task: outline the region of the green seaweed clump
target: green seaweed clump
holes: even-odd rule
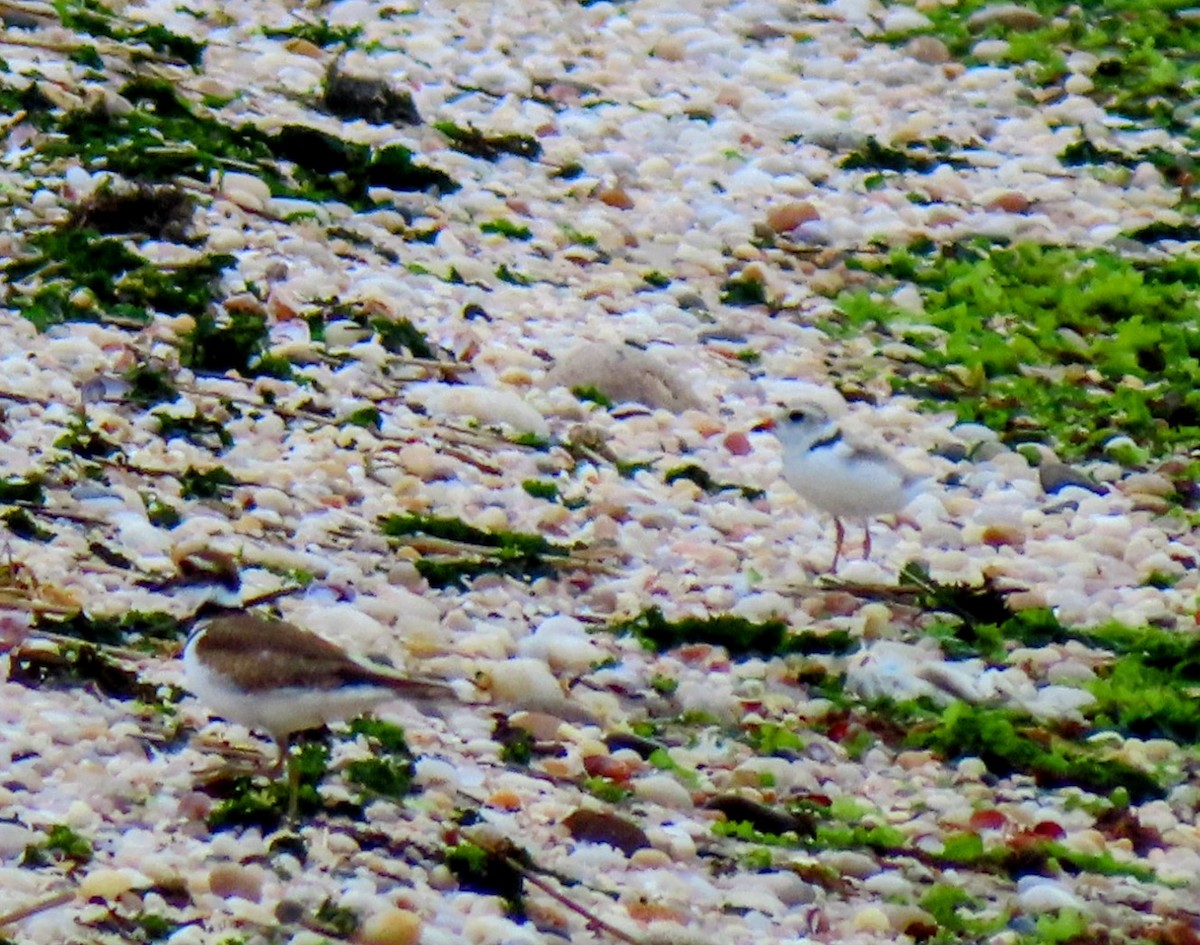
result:
[[[1122,787],[1138,802],[1160,798],[1166,795],[1166,787],[1148,773],[1114,757],[1107,757],[1098,750],[1063,738],[1023,713],[1013,710],[974,706],[961,702],[953,702],[934,721],[916,720],[904,741],[910,747],[930,749],[947,758],[979,757],[993,774],[1003,777],[1018,773],[1032,776],[1040,786],[1052,788],[1074,785],[1094,793],[1106,795]]]
[[[434,122],[434,127],[449,139],[452,148],[468,155],[493,162],[506,154],[533,160],[541,156],[542,148],[534,137],[514,133],[494,135],[489,135],[472,127],[463,128],[450,121]]]
[[[208,790],[220,798],[206,820],[211,831],[244,828],[259,828],[265,833],[278,829],[287,818],[292,801],[292,789],[289,778],[296,782],[295,811],[300,818],[316,814],[323,805],[318,788],[327,773],[330,751],[327,745],[314,741],[306,741],[293,749],[287,760],[288,777],[277,777],[262,783],[250,776],[241,775],[209,783]]]
[[[689,644],[706,644],[722,646],[734,657],[757,656],[769,656],[781,653],[787,631],[787,623],[782,618],[758,622],[726,614],[704,617],[686,617],[673,621],[667,621],[660,608],[654,607],[645,610],[636,616],[610,625],[608,630],[616,635],[633,634],[648,650],[663,651]]]
[[[398,725],[367,717],[354,719],[350,724],[350,735],[366,737],[373,750],[373,758],[350,761],[346,768],[345,777],[348,782],[361,788],[369,795],[376,795],[398,800],[410,794],[415,771],[414,758],[407,745],[403,729]]]
[[[73,870],[88,864],[94,855],[92,844],[65,824],[51,825],[44,841],[27,846],[20,860],[20,865],[24,867],[35,867],[56,864],[64,865]]]
[[[217,276],[235,261],[231,255],[212,255],[167,270],[160,269],[116,238],[102,236],[95,230],[68,226],[34,232],[27,241],[29,252],[3,265],[3,274],[15,290],[11,296],[15,308],[41,331],[55,324],[76,321],[102,321],[139,326],[148,322],[154,313],[175,314],[203,309],[213,302]],[[24,287],[36,277],[36,286]]]
[[[492,533],[469,525],[458,519],[416,515],[393,515],[381,519],[381,529],[386,536],[399,539],[425,537],[449,544],[436,556],[431,552],[416,562],[417,569],[433,587],[466,586],[467,581],[485,574],[499,574],[529,580],[550,576],[569,563],[570,549],[552,543],[539,535],[505,531]]]
[[[986,424],[1011,443],[1049,441],[1065,459],[1103,456],[1108,443],[1127,436],[1154,455],[1200,447],[1200,264],[1189,257],[1132,261],[1108,250],[1067,248],[1024,243],[1006,247],[977,240],[938,247],[923,242],[878,258],[865,255],[849,263],[876,277],[869,288],[842,293],[835,301],[840,317],[825,326],[837,336],[877,333],[882,337],[912,339],[921,352],[894,379],[895,388],[922,399],[932,409],[952,408],[961,420]],[[914,285],[922,299],[919,313],[898,307],[889,296],[901,284]]]
[[[648,649],[660,652],[689,644],[706,644],[725,647],[731,657],[772,656],[791,654],[846,654],[858,646],[844,630],[825,633],[789,633],[787,622],[779,618],[762,621],[754,621],[728,614],[722,614],[706,617],[686,617],[669,622],[658,607],[651,607],[631,618],[614,622],[606,628],[615,635],[632,634]]]

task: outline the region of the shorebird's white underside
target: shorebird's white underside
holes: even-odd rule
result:
[[[234,686],[220,674],[212,672],[197,658],[189,645],[184,655],[185,687],[222,718],[271,735],[276,738],[331,722],[354,717],[398,696],[385,686],[353,685],[328,690],[291,687],[266,691],[248,692]]]
[[[806,500],[837,517],[865,518],[897,511],[913,500],[920,487],[920,482],[912,480],[904,469],[888,458],[874,455],[860,460],[853,447],[840,444],[832,448],[814,450],[805,453],[789,467],[785,459],[785,476],[789,484]]]

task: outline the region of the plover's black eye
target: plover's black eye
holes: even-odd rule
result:
[[[802,423],[807,419],[807,415],[804,410],[794,409],[788,413],[788,420],[793,423]]]

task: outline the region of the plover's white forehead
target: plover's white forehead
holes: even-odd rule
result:
[[[820,406],[810,403],[796,403],[794,404],[786,404],[781,407],[777,422],[784,424],[808,426],[827,423],[831,419],[831,415]]]

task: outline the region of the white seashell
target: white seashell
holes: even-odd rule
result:
[[[412,385],[408,390],[412,400],[423,405],[430,414],[441,419],[470,416],[486,424],[505,424],[519,431],[534,434],[541,437],[549,437],[550,430],[545,418],[519,396],[511,391],[475,385],[451,385],[429,382]]]

